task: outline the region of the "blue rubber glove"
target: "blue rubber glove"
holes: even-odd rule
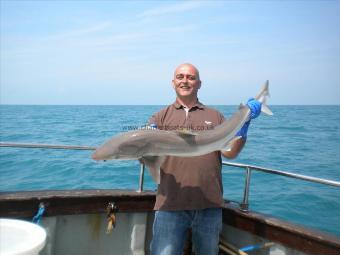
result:
[[[250,98],[247,103],[247,105],[249,108],[251,112],[250,114],[250,118],[242,127],[237,133],[236,136],[240,136],[244,139],[248,138],[247,137],[247,134],[250,123],[251,120],[256,118],[260,115],[261,111],[261,107],[262,105],[260,102],[253,98]]]
[[[241,129],[237,132],[236,136],[240,136],[244,139],[248,138],[247,137],[248,128],[250,124],[250,120],[246,121],[248,122],[245,122]]]
[[[251,113],[250,115],[250,119],[254,119],[258,117],[260,115],[261,111],[262,104],[257,100],[253,98],[250,98],[247,103],[247,105],[250,109]]]

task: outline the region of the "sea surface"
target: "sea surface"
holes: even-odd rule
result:
[[[248,134],[248,140],[245,148],[234,162],[240,162],[322,178],[340,181],[340,106],[271,106],[274,116],[261,116],[252,122]],[[0,105],[0,141],[6,142],[98,146],[115,134],[144,125],[152,114],[163,106],[20,106]],[[48,149],[0,148],[0,192],[54,189],[138,189],[139,167],[138,161],[110,161],[99,163],[90,159],[91,151],[52,150]],[[333,187],[254,171],[251,177],[250,200],[250,209],[286,220],[340,236],[340,188]],[[223,166],[224,198],[231,200],[242,201],[245,177],[243,169]],[[237,110],[237,106],[214,106],[227,117]],[[144,189],[156,190],[156,187],[147,172]]]

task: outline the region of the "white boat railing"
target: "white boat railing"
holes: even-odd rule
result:
[[[86,146],[68,145],[60,145],[44,144],[40,144],[22,143],[2,142],[0,142],[0,147],[6,147],[25,148],[31,148],[50,149],[56,149],[75,150],[95,150],[96,148],[97,147]]]
[[[280,170],[273,169],[261,167],[253,165],[223,161],[222,165],[246,169],[246,172],[244,190],[243,199],[241,203],[239,203],[240,205],[240,209],[243,211],[248,211],[249,205],[249,195],[250,183],[251,175],[252,171],[258,171],[271,174],[279,175],[296,179],[304,180],[305,181],[318,183],[323,185],[327,185],[336,187],[340,187],[340,182],[332,180],[330,180],[303,175]]]
[[[253,165],[238,163],[223,161],[221,165],[245,169],[246,171],[244,191],[243,198],[242,202],[236,202],[240,205],[240,209],[244,211],[248,211],[249,205],[249,194],[251,175],[252,171],[258,171],[271,174],[279,175],[291,178],[303,180],[305,181],[318,183],[323,185],[327,185],[336,187],[340,187],[340,182],[338,181],[330,180],[308,176],[306,175],[296,174],[291,172],[274,169],[266,168]],[[51,149],[79,150],[95,150],[96,147],[87,146],[67,145],[36,144],[20,143],[4,142],[0,142],[0,147],[30,148]],[[139,184],[138,187],[137,192],[143,192],[144,180],[145,165],[141,163],[140,168]]]

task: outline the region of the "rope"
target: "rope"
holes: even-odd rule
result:
[[[33,217],[32,222],[39,225],[40,223],[40,221],[45,211],[45,206],[43,205],[39,205],[39,209],[36,215]]]
[[[251,245],[241,248],[240,249],[240,250],[245,252],[248,251],[254,251],[252,250],[267,248],[274,245],[274,243],[270,242],[262,244],[260,244]]]

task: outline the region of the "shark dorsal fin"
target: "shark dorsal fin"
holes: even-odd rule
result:
[[[194,136],[198,135],[198,134],[189,129],[184,128],[182,129],[176,130],[177,133],[181,136]]]

